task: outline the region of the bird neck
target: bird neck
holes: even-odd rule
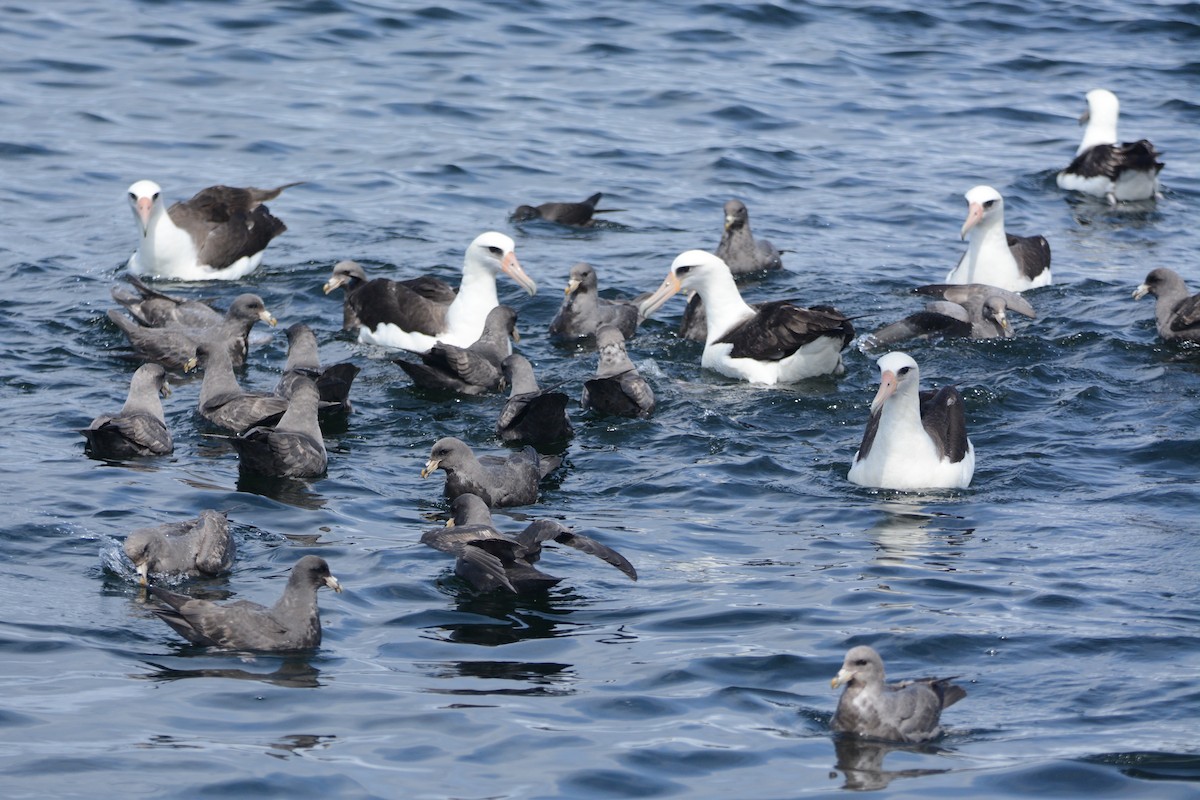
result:
[[[1114,145],[1118,143],[1116,118],[1105,115],[1097,115],[1089,120],[1082,140],[1077,151],[1076,156],[1098,145]]]
[[[708,341],[712,342],[721,337],[732,328],[754,315],[755,311],[743,300],[732,276],[726,269],[706,275],[704,281],[694,289],[701,296],[708,321]]]

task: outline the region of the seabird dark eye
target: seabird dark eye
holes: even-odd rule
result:
[[[855,666],[866,666],[868,662],[864,659],[860,659],[855,661]]]
[[[129,198],[132,200],[136,201],[137,198],[135,193],[131,192],[129,192]]]
[[[488,249],[490,253],[496,256],[500,256],[503,252],[501,248],[494,246],[489,246]]]
[[[983,207],[985,208],[989,208],[993,207],[995,203],[994,199],[983,202]]]
[[[908,365],[898,370],[898,375],[902,376],[907,374],[911,369]]]
[[[161,193],[157,192],[152,195],[152,200],[156,202],[159,198],[160,194]]]
[[[684,266],[678,267],[675,271],[677,275],[681,275],[686,274],[692,269],[692,266],[688,266]]]

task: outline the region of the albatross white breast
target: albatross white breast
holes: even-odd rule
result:
[[[129,187],[128,198],[142,235],[138,247],[128,261],[127,268],[136,275],[185,280],[237,280],[252,272],[259,266],[268,243],[287,229],[284,223],[270,213],[264,203],[275,198],[285,189],[298,184],[291,183],[268,190],[214,186],[202,190],[186,202],[178,202],[167,208],[158,183],[141,179]]]
[[[1144,139],[1129,143],[1118,143],[1119,101],[1113,92],[1103,89],[1093,89],[1086,94],[1088,109],[1079,121],[1088,125],[1072,163],[1057,175],[1057,183],[1060,188],[1106,198],[1109,203],[1151,199],[1158,196],[1158,174],[1165,165],[1157,160],[1160,155],[1151,142]]]
[[[893,352],[883,356],[877,362],[881,372],[880,387],[870,406],[871,414],[861,443],[848,474],[849,481],[863,486],[900,490],[913,490],[939,488],[966,488],[972,479],[975,462],[974,448],[967,436],[961,393],[951,385],[936,391],[919,392],[919,370],[916,361],[905,353]]]
[[[701,365],[731,377],[763,384],[791,383],[815,376],[843,372],[841,351],[855,336],[850,321],[833,308],[826,306],[803,308],[786,301],[767,302],[755,309],[746,304],[740,295],[728,266],[717,256],[702,250],[689,250],[676,258],[666,279],[655,293],[641,302],[639,309],[643,318],[647,317],[681,289],[696,291],[707,310],[708,332]]]
[[[968,215],[961,230],[962,239],[969,238],[969,246],[957,265],[947,276],[946,282],[952,284],[985,284],[1016,292],[1052,284],[1049,244],[1043,236],[1022,237],[1006,233],[1004,222],[1004,201],[999,192],[992,187],[980,185],[973,188],[965,194],[968,205]]]
[[[531,295],[536,294],[536,284],[524,271],[514,254],[515,244],[507,235],[495,231],[482,233],[468,246],[464,259],[462,278],[457,294],[447,307],[393,282],[389,290],[395,296],[386,303],[366,300],[373,312],[359,311],[359,342],[423,353],[438,342],[463,348],[468,347],[482,336],[488,313],[499,305],[495,276],[501,272],[508,274]],[[405,302],[394,301],[400,291],[404,291]],[[326,286],[326,293],[334,288],[332,279]],[[372,289],[369,283],[362,291]]]

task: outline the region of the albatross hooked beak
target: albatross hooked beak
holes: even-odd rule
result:
[[[501,263],[501,270],[507,274],[531,295],[536,295],[537,289],[536,282],[525,272],[517,259],[515,253],[510,251],[504,257]]]
[[[134,212],[138,219],[144,236],[148,233],[149,222],[153,209],[153,198],[144,196],[136,199],[134,206]]]
[[[983,214],[983,206],[979,203],[970,203],[969,206],[968,214],[960,232],[960,238],[965,239],[969,231],[981,221]]]
[[[878,411],[891,395],[895,392],[898,382],[897,377],[895,372],[889,370],[882,372],[880,386],[870,406],[870,410],[872,414]]]
[[[648,318],[656,311],[669,299],[681,290],[682,286],[676,272],[672,269],[658,289],[649,297],[643,300],[638,306],[639,314],[643,319]]]

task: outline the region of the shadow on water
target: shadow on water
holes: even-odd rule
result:
[[[425,635],[454,642],[494,647],[530,640],[552,638],[572,633],[579,625],[560,619],[571,611],[556,606],[579,599],[572,595],[557,595],[545,594],[520,596],[500,591],[476,593],[457,578],[444,580],[442,586],[457,595],[456,611],[464,617],[462,622],[453,622],[426,628]]]
[[[319,680],[320,671],[304,657],[287,657],[274,670],[263,672],[244,668],[212,667],[193,669],[180,669],[149,661],[142,662],[152,669],[145,674],[131,674],[132,678],[164,682],[193,678],[222,678],[246,681],[257,681],[287,688],[317,688],[323,685]],[[242,659],[245,664],[259,663],[259,658]],[[261,660],[269,665],[275,663],[274,658]],[[204,648],[184,646],[188,650],[204,650]]]
[[[843,773],[845,780],[843,788],[856,791],[877,791],[886,788],[895,778],[911,778],[946,773],[949,769],[914,768],[897,770],[884,770],[885,755],[895,750],[924,754],[936,754],[943,751],[931,745],[913,745],[857,739],[853,737],[838,736],[833,739],[837,760],[835,768]]]
[[[323,508],[327,501],[323,495],[313,492],[309,483],[302,480],[270,477],[242,471],[238,476],[237,491],[255,494],[302,509],[317,510]]]
[[[549,662],[465,661],[432,662],[421,665],[431,677],[441,679],[462,678],[476,680],[492,680],[515,681],[526,688],[510,688],[492,687],[480,688],[457,686],[453,688],[432,688],[425,690],[431,693],[464,696],[508,695],[513,696],[561,696],[575,693],[567,685],[575,680],[573,665]]]
[[[974,528],[968,526],[962,518],[936,511],[930,511],[915,502],[884,501],[874,507],[882,516],[864,532],[866,537],[876,544],[879,549],[877,560],[884,563],[899,563],[920,559],[935,566],[940,563],[928,560],[932,558],[943,559],[962,554],[945,548],[960,545],[974,533]]]

